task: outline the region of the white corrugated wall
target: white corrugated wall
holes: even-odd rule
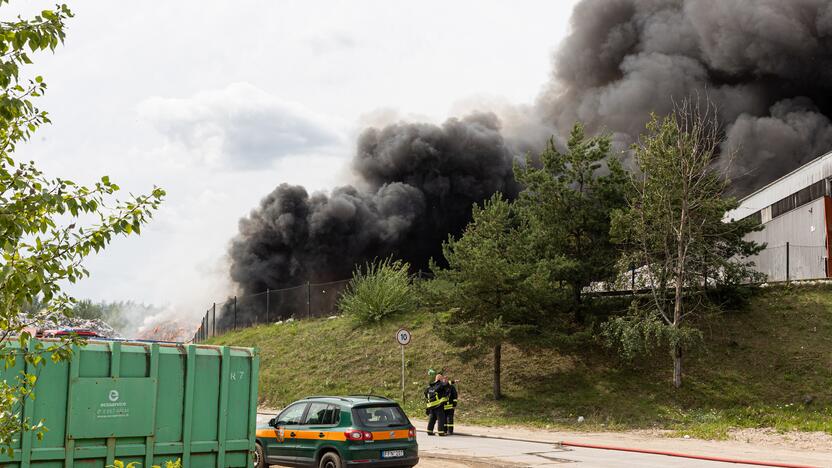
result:
[[[826,262],[827,258],[826,239],[826,227],[824,198],[821,198],[786,213],[765,223],[762,231],[749,234],[746,238],[761,243],[766,243],[768,248],[752,259],[755,263],[757,270],[767,275],[769,281],[782,281],[786,279],[786,243],[790,243],[789,254],[789,276],[791,280],[821,278],[826,277]]]
[[[821,180],[832,177],[832,151],[814,160],[741,199],[739,208],[726,213],[726,219],[741,219],[769,206],[786,197]]]

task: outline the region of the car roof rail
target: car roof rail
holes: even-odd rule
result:
[[[390,398],[383,396],[371,394],[351,394],[350,397],[367,397],[368,401],[371,398],[376,398],[391,401],[395,401]]]
[[[348,402],[351,401],[346,398],[338,396],[320,395],[311,395],[313,396],[308,396],[304,398],[304,400],[313,399],[336,399]]]

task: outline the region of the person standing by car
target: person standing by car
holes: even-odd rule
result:
[[[444,375],[444,382],[446,383],[448,390],[448,400],[444,405],[446,431],[447,435],[452,435],[454,432],[454,414],[458,399],[458,392],[454,381],[450,381],[448,377]]]
[[[437,373],[433,382],[427,388],[424,393],[426,400],[426,411],[429,417],[427,429],[427,434],[430,436],[434,435],[434,427],[438,422],[438,430],[439,436],[446,436],[446,425],[444,405],[448,400],[449,392],[448,385],[445,381],[442,373]]]

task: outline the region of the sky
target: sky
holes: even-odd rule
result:
[[[368,125],[380,125],[403,119],[436,122],[501,103],[532,104],[550,75],[552,53],[567,32],[573,0],[512,2],[500,1],[432,1],[410,2],[372,1],[191,1],[111,2],[101,0],[69,3],[76,16],[69,21],[66,42],[53,53],[37,54],[29,71],[44,76],[50,88],[38,104],[50,113],[53,125],[42,128],[32,141],[18,150],[18,159],[33,160],[49,175],[89,184],[106,174],[126,192],[143,193],[158,185],[168,192],[165,203],[139,237],[118,238],[106,250],[86,262],[92,276],[69,288],[76,297],[97,300],[130,300],[170,307],[196,317],[234,292],[228,280],[226,250],[239,222],[271,189],[284,182],[324,191],[351,180],[348,165],[358,133]],[[27,14],[53,6],[53,2],[16,0],[0,16]]]

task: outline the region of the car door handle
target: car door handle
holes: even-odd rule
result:
[[[325,436],[326,435],[322,432],[321,431],[318,435],[319,438],[324,438]]]

